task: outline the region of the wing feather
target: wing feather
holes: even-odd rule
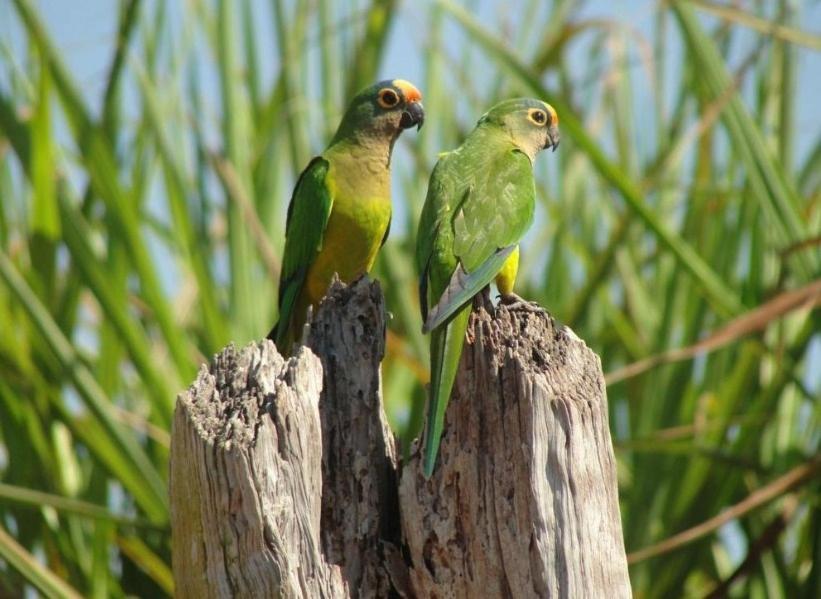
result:
[[[462,306],[468,302],[495,278],[504,263],[517,246],[513,244],[497,251],[481,265],[471,273],[467,273],[460,263],[454,272],[448,285],[442,293],[437,303],[423,314],[425,321],[423,327],[423,333],[429,332],[448,320]]]
[[[535,189],[530,159],[518,150],[509,150],[495,156],[480,146],[466,150],[457,150],[441,157],[432,173],[427,197],[420,222],[417,240],[417,262],[420,272],[420,301],[424,323],[423,331],[427,332],[442,324],[486,285],[491,282],[532,222],[535,205]]]
[[[321,248],[325,230],[332,210],[333,200],[326,179],[328,172],[328,161],[321,157],[316,157],[307,166],[300,176],[296,184],[288,207],[286,223],[286,238],[279,287],[279,320],[269,335],[280,347],[284,340],[298,296],[304,284],[308,270]]]
[[[454,221],[454,240],[453,251],[466,271],[470,272],[480,267],[483,262],[491,258],[499,249],[518,243],[532,222],[535,203],[535,191],[530,160],[517,149],[507,153],[504,158],[495,160],[477,175],[485,180],[471,186],[471,192],[461,203]]]

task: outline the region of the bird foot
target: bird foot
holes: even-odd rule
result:
[[[535,313],[545,313],[545,310],[535,302],[528,301],[513,292],[508,294],[500,294],[499,297],[500,303],[505,306],[509,310],[514,310]]]

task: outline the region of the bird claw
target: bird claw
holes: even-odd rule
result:
[[[501,304],[505,306],[509,310],[523,311],[533,313],[545,313],[545,310],[535,302],[528,301],[513,292],[508,294],[501,294],[498,296]]]

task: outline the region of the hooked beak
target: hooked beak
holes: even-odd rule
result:
[[[544,147],[546,148],[550,147],[555,152],[560,142],[560,136],[558,126],[554,124],[549,126],[548,131],[548,138]]]
[[[424,110],[421,102],[409,102],[401,115],[400,124],[401,129],[407,129],[416,125],[418,131],[422,127],[424,120]]]

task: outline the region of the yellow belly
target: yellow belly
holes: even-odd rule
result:
[[[519,259],[519,247],[517,246],[506,260],[495,279],[496,284],[500,294],[505,295],[512,294],[518,269]]]
[[[305,289],[310,303],[317,305],[326,292],[334,273],[337,273],[342,281],[348,283],[371,270],[391,217],[390,199],[367,199],[354,201],[336,200],[325,231],[322,247],[318,255],[308,270]]]

